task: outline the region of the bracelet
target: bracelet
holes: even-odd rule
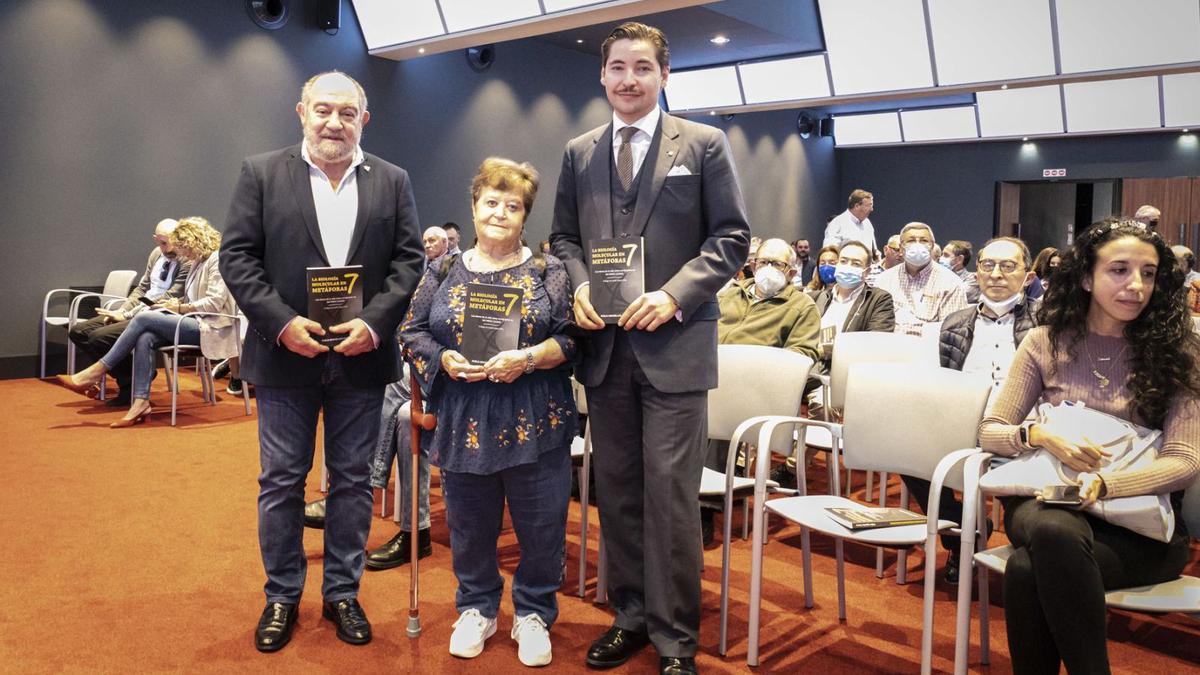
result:
[[[526,361],[524,371],[525,374],[531,374],[535,369],[535,365],[533,353],[529,348],[525,350]]]

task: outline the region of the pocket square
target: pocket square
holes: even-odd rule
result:
[[[671,168],[667,175],[668,177],[679,176],[686,176],[693,175],[691,171],[687,167],[683,165],[676,165]]]

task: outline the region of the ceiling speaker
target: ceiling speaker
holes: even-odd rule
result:
[[[490,68],[495,61],[495,46],[490,44],[476,47],[471,47],[466,50],[466,58],[471,68],[476,72],[482,72]]]
[[[806,139],[810,137],[817,127],[816,121],[806,112],[801,112],[797,119],[797,127],[801,138]]]
[[[285,26],[289,17],[289,12],[284,0],[245,0],[245,6],[251,18],[259,27],[270,30],[275,30]]]

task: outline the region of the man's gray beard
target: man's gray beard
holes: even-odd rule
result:
[[[354,156],[354,147],[342,142],[325,139],[318,139],[315,143],[309,142],[309,152],[322,161],[330,163],[335,163],[348,160]]]

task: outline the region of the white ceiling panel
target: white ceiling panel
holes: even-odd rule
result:
[[[732,66],[721,67],[670,73],[665,90],[667,103],[671,110],[692,110],[717,108],[744,104],[739,89],[736,67]]]
[[[939,85],[950,85],[974,82],[985,82],[1054,75],[1055,71],[1049,3],[1045,0],[928,0]]]
[[[543,0],[543,4],[547,13],[562,11],[595,4],[599,4],[607,0]]]
[[[884,143],[898,143],[902,141],[900,129],[899,117],[896,112],[839,116],[835,116],[834,131],[835,145],[839,147],[858,145]]]
[[[1062,69],[1064,73],[1071,73],[1200,61],[1200,3],[1195,0],[1154,0],[1137,2],[1130,0],[1056,0]]]
[[[1163,76],[1163,86],[1165,121],[1165,125],[1169,127],[1184,126],[1200,126],[1200,73],[1190,73]]]
[[[537,0],[506,0],[499,2],[492,0],[439,0],[448,30],[452,33],[505,23],[543,14]]]
[[[442,35],[444,31],[435,0],[352,0],[368,49],[397,44]]]
[[[979,137],[976,125],[975,110],[973,106],[954,107],[920,110],[904,110],[900,112],[903,129],[903,137],[906,142],[953,140]]]
[[[1047,134],[1060,134],[1064,132],[1062,113],[1061,91],[1058,85],[978,92],[976,97],[979,114],[981,136],[989,137],[1025,136]]]
[[[831,95],[825,61],[822,55],[810,56],[744,64],[738,67],[747,104],[777,101],[785,101],[827,97]]]
[[[1160,124],[1158,85],[1157,76],[1125,79],[1064,84],[1064,94],[1066,107],[1067,131],[1071,133],[1082,132],[1158,128]]]
[[[833,89],[839,95],[909,89],[934,86],[922,0],[819,0],[820,12],[833,79]]]

